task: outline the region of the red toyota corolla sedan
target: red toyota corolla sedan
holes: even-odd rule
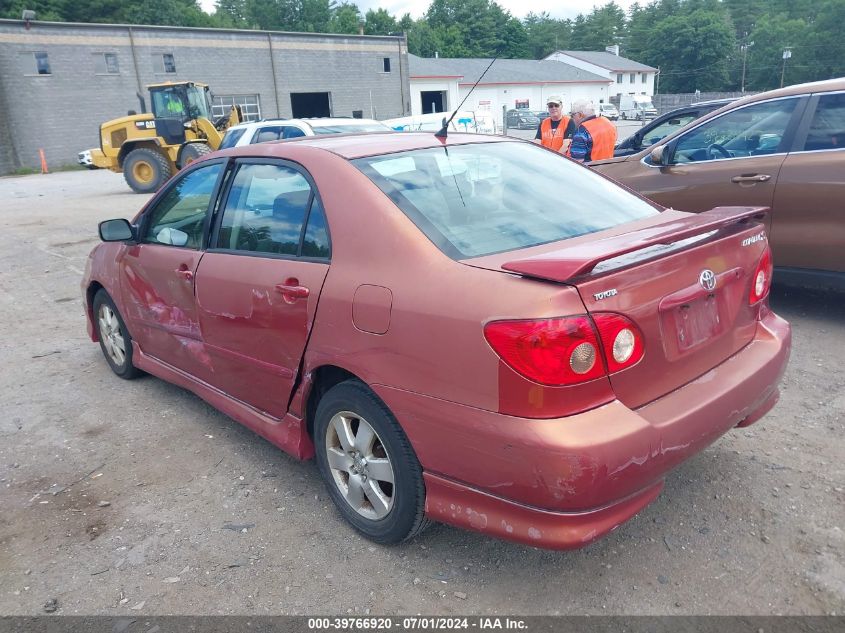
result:
[[[348,522],[375,542],[394,543],[418,534],[431,519],[534,546],[563,549],[584,546],[613,530],[656,498],[669,471],[734,427],[752,424],[773,407],[790,350],[790,327],[767,307],[772,263],[763,224],[764,208],[720,208],[697,214],[662,209],[582,166],[530,143],[497,137],[405,133],[319,138],[249,146],[210,155],[177,174],[134,219],[103,222],[82,283],[90,333],[116,375],[129,379],[144,371],[186,388],[297,458],[314,457],[334,503]]]

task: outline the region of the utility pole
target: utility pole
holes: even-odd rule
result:
[[[656,75],[656,80],[655,95],[659,94],[659,90],[660,72],[660,68],[658,65]]]
[[[791,52],[791,47],[786,47],[788,48],[784,48],[783,55],[782,54],[783,61],[781,78],[780,87],[782,88],[784,84],[785,68],[787,59],[791,58],[792,53]]]
[[[741,89],[741,93],[744,94],[745,90],[746,64],[748,48],[754,45],[753,41],[749,42],[745,41],[747,40],[748,32],[744,33],[744,43],[741,45],[742,57],[742,72]]]

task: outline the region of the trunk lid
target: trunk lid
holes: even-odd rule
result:
[[[635,225],[547,245],[464,262],[475,266],[508,271],[528,277],[575,286],[588,313],[607,312],[621,314],[633,321],[643,334],[645,354],[638,363],[609,376],[617,398],[630,408],[640,407],[693,380],[732,356],[751,341],[757,328],[759,305],[749,306],[748,299],[753,276],[767,243],[762,222],[766,208],[722,207],[698,214],[668,210],[655,218]],[[716,284],[710,288],[711,275]]]

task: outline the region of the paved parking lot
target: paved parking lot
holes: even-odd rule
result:
[[[841,614],[845,608],[845,452],[842,439],[845,428],[845,296],[775,287],[773,308],[794,324],[794,349],[777,408],[754,427],[735,431],[671,474],[661,498],[609,537],[580,552],[551,552],[515,545],[437,525],[408,544],[379,547],[353,534],[330,505],[313,463],[299,463],[185,391],[148,376],[129,383],[112,376],[97,347],[86,338],[79,282],[100,219],[132,216],[147,197],[131,194],[120,176],[100,171],[0,179],[0,398],[4,404],[0,436],[0,615],[43,613],[45,602],[57,600],[59,614],[508,614]]]

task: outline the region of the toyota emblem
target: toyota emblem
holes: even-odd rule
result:
[[[716,286],[716,277],[713,271],[708,269],[704,269],[701,273],[699,277],[699,283],[705,290],[710,291],[714,290]]]

